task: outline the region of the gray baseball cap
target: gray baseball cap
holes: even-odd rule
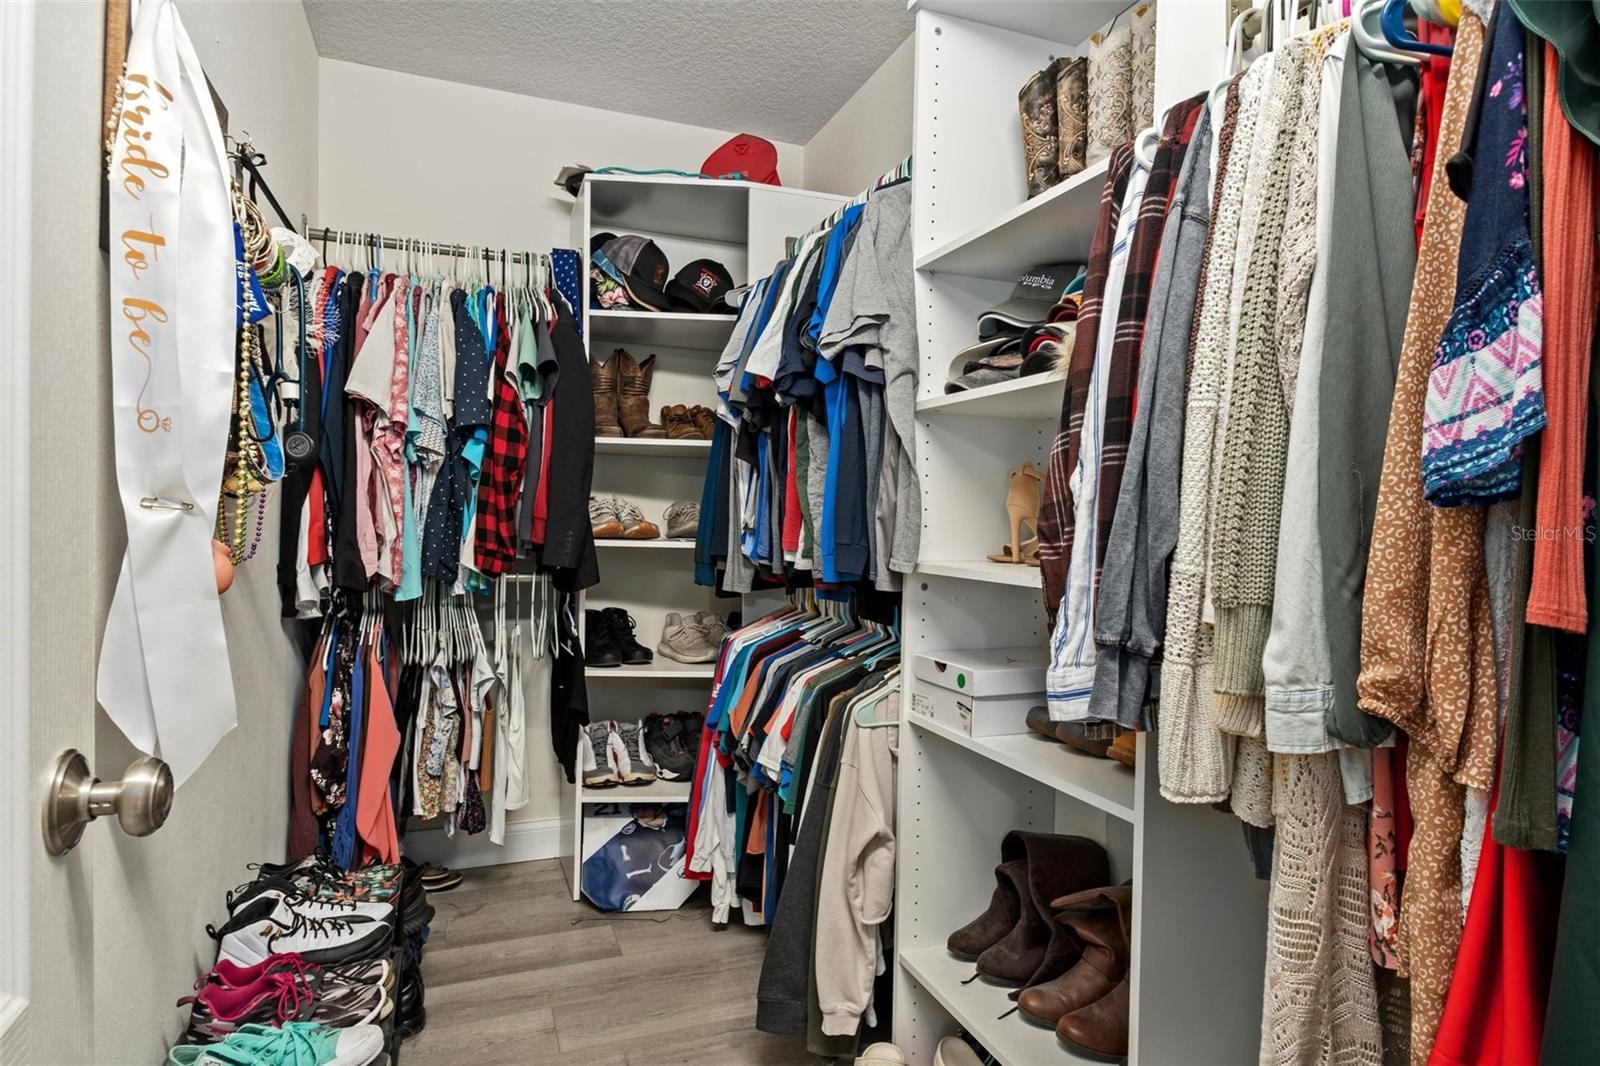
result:
[[[631,302],[644,309],[664,312],[671,307],[665,288],[671,272],[666,256],[652,240],[638,235],[623,235],[606,242],[600,253],[622,272],[622,283]]]
[[[1005,334],[1018,335],[1031,326],[1047,321],[1051,309],[1080,270],[1079,264],[1059,263],[1034,266],[1019,276],[1009,299],[983,312],[978,318],[978,337],[986,339]]]

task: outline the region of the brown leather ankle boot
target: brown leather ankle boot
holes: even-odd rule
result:
[[[1058,1040],[1079,1054],[1108,1061],[1121,1061],[1127,1056],[1129,1039],[1130,984],[1125,976],[1103,997],[1062,1017],[1056,1028]]]
[[[713,437],[716,419],[715,413],[709,408],[702,405],[695,405],[689,409],[690,417],[698,433],[699,439],[710,441]]]
[[[1019,888],[1021,918],[1010,933],[982,954],[976,963],[979,974],[998,984],[1031,985],[1057,976],[1076,962],[1080,953],[1076,940],[1056,919],[1048,904],[1056,897],[1104,885],[1109,879],[1108,859],[1103,847],[1091,839],[1076,836],[1012,831],[1002,840],[1002,859],[1008,862],[1021,858],[1026,860],[1026,881]]]
[[[995,868],[996,887],[988,907],[984,913],[948,937],[947,948],[952,954],[974,962],[985,951],[1005,937],[1016,926],[1021,914],[1021,899],[1018,886],[1025,883],[1026,862],[1021,859],[1010,863],[1002,863]]]
[[[630,438],[664,438],[666,434],[662,427],[649,421],[649,393],[656,357],[653,353],[641,361],[619,348],[612,358],[618,362],[619,386],[619,418],[623,432]]]
[[[1051,905],[1060,920],[1083,946],[1080,960],[1061,976],[1023,990],[1017,999],[1021,1012],[1032,1021],[1054,1027],[1061,1018],[1107,995],[1128,973],[1131,955],[1126,932],[1131,920],[1132,886],[1099,888],[1056,899]]]
[[[606,361],[592,363],[591,370],[594,410],[595,437],[624,437],[623,428],[619,421],[619,385],[618,372],[620,364],[620,356],[627,356],[626,352],[620,348],[614,350]]]
[[[697,439],[697,433],[687,407],[681,404],[663,406],[660,410],[660,419],[666,435],[669,439],[682,440]]]
[[[1135,768],[1137,747],[1136,732],[1132,730],[1124,730],[1118,734],[1109,746],[1106,752],[1108,757],[1131,769]]]

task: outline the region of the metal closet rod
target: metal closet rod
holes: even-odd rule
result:
[[[399,251],[427,251],[436,254],[463,258],[479,255],[496,260],[507,254],[513,262],[533,260],[539,253],[528,251],[509,251],[482,246],[470,247],[466,245],[429,242],[404,238],[397,238],[351,230],[337,230],[320,227],[312,227],[307,230],[307,238],[313,242],[343,241],[361,246],[370,246],[375,239],[381,248]]]

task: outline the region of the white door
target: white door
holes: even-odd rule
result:
[[[90,853],[104,826],[88,832],[79,848],[58,859],[47,855],[40,826],[45,785],[61,749],[94,750],[94,705],[41,707],[30,704],[30,612],[37,601],[29,579],[29,360],[52,357],[30,349],[30,301],[41,289],[30,284],[34,255],[33,205],[36,5],[0,2],[0,234],[0,304],[22,313],[0,314],[0,501],[0,620],[0,790],[0,1066],[41,1062],[82,1063],[92,1061],[94,928],[91,904]],[[83,610],[64,603],[62,611]],[[35,502],[49,495],[35,491]]]

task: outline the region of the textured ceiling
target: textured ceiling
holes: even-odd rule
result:
[[[714,128],[755,133],[777,140],[804,144],[914,29],[904,0],[303,0],[320,56],[441,79]]]

